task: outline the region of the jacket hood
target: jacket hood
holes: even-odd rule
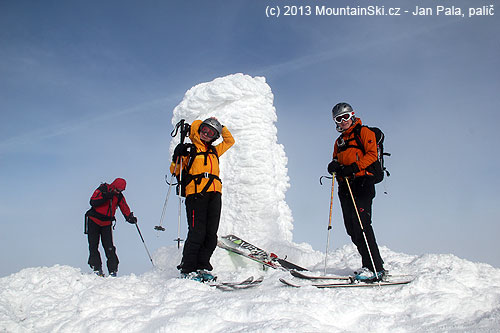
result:
[[[126,181],[122,178],[116,178],[110,185],[111,189],[115,189],[121,191],[125,190],[126,186]]]

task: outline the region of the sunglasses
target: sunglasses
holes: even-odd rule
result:
[[[334,119],[336,123],[340,124],[343,121],[347,121],[352,118],[353,114],[353,112],[349,112],[351,113],[346,113],[338,116]]]
[[[215,138],[217,134],[217,132],[216,130],[212,128],[207,125],[203,125],[200,129],[200,133],[202,133],[206,136],[211,139]]]

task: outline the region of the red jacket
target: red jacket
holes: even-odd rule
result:
[[[110,184],[103,183],[95,190],[90,200],[90,205],[93,207],[86,213],[92,221],[101,226],[109,226],[115,219],[115,213],[118,206],[120,209],[125,218],[129,216],[131,212],[125,198],[121,192],[122,191],[125,189],[126,184],[125,180],[121,178],[118,178]],[[116,190],[120,191],[120,192],[112,192]]]

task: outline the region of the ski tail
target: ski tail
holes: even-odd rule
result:
[[[241,289],[246,289],[258,286],[259,285],[263,282],[264,278],[265,277],[261,276],[255,280],[253,276],[250,276],[250,277],[246,279],[239,282],[223,282],[213,283],[209,285],[223,291],[231,291]]]
[[[288,270],[303,271],[308,271],[307,269],[290,262],[284,259],[276,258],[277,261],[281,266],[282,267]]]
[[[350,276],[345,276],[325,275],[327,276],[319,275],[313,275],[305,274],[301,272],[295,270],[291,270],[290,273],[293,276],[297,278],[308,280],[342,280],[351,281],[354,279]]]

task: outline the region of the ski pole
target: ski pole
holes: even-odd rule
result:
[[[162,212],[159,225],[155,226],[154,229],[158,231],[165,231],[165,229],[162,225],[164,218],[166,210],[167,204],[170,194],[171,191],[173,178],[176,172],[178,163],[178,159],[177,159],[174,170],[173,174],[171,175],[170,182],[166,181],[169,185],[167,193]]]
[[[184,240],[180,238],[181,219],[182,205],[182,189],[183,167],[183,161],[182,157],[179,157],[180,170],[179,175],[178,190],[177,192],[179,200],[178,211],[178,230],[177,239],[173,240],[177,242],[178,249],[180,249],[180,243]],[[190,130],[190,125],[186,123],[183,118],[177,125],[177,129],[180,127],[181,130],[180,135],[181,135],[180,139],[180,143],[183,144],[185,139],[188,134]],[[177,130],[176,132],[177,135]]]
[[[330,231],[332,228],[332,212],[334,193],[335,174],[333,174],[332,181],[331,191],[330,204],[329,217],[329,221],[327,235],[327,242],[325,256],[324,275],[326,275],[327,260],[328,256],[330,239]]]
[[[377,273],[375,265],[371,251],[369,246],[364,228],[359,214],[355,200],[352,192],[348,178],[345,178],[353,203],[357,216],[364,238],[373,267],[373,271],[376,276]]]
[[[154,268],[155,266],[153,262],[152,258],[147,247],[141,232],[138,226],[138,225],[137,221],[135,224],[138,232],[143,243],[149,258],[153,266]]]
[[[179,181],[180,187],[178,193],[179,202],[178,209],[178,228],[177,239],[174,239],[174,241],[177,241],[178,249],[180,249],[180,245],[181,241],[183,241],[180,237],[181,220],[182,204],[182,159],[180,159],[180,176]]]

